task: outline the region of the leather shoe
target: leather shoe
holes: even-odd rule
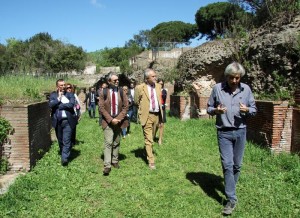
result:
[[[109,168],[105,167],[103,171],[103,175],[106,176],[108,176],[111,170],[111,168]]]
[[[61,160],[61,165],[64,166],[68,166],[68,161],[66,160],[62,161]]]
[[[116,163],[112,163],[112,166],[115,168],[119,169],[120,167],[119,163],[118,162]]]

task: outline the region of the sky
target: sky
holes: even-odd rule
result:
[[[66,43],[70,43],[76,46],[81,46],[86,52],[90,52],[106,48],[123,47],[127,41],[133,38],[133,34],[138,34],[140,30],[150,30],[161,22],[180,21],[187,23],[195,23],[195,15],[198,9],[212,3],[225,1],[227,0],[150,0],[146,1],[140,0],[42,0],[0,0],[0,43],[6,45],[6,40],[12,38],[19,40],[26,40],[38,33],[45,32],[49,33],[55,41],[57,39]],[[191,46],[197,46],[205,41],[194,40]]]

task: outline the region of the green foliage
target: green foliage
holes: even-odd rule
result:
[[[285,75],[279,74],[279,72],[275,71],[271,74],[273,82],[271,83],[273,92],[269,92],[257,93],[256,95],[256,99],[270,100],[275,101],[281,100],[290,102],[290,104],[293,104],[294,100],[292,93],[294,93],[295,86],[289,89],[288,90],[289,85],[286,80]]]
[[[42,100],[42,96],[40,95],[39,90],[38,90],[35,88],[26,88],[23,94],[23,95],[32,99],[38,100],[38,101]]]
[[[232,21],[245,16],[247,14],[242,8],[237,5],[226,2],[219,2],[217,3],[213,3],[201,8],[196,12],[195,17],[196,23],[201,34],[201,38],[206,36],[206,38],[211,40],[215,39],[219,36],[223,37],[226,32],[232,29]]]
[[[140,52],[144,50],[136,44],[133,44],[128,47],[117,47],[109,49],[110,48],[105,48],[105,49],[94,52],[89,53],[89,59],[96,64],[97,68],[102,67],[120,66],[121,72],[128,74],[132,73],[131,72],[131,69],[129,65],[129,59],[134,56],[140,53]]]
[[[165,42],[173,42],[189,44],[190,43],[190,39],[196,38],[198,36],[198,32],[197,27],[195,24],[185,23],[181,21],[171,21],[169,22],[164,22],[157,25],[153,28],[151,29],[150,34],[150,43],[151,47],[157,47],[165,44],[163,43]]]
[[[165,82],[173,82],[179,79],[180,75],[178,72],[178,69],[177,68],[174,68],[170,69],[165,69],[167,70],[163,73],[162,78],[163,80],[164,78]]]
[[[72,153],[72,160],[67,168],[60,166],[60,157],[58,153],[58,145],[56,141],[50,150],[37,164],[35,168],[24,176],[20,176],[5,195],[0,196],[0,217],[159,217],[163,216],[174,217],[220,217],[222,208],[225,200],[223,178],[215,130],[214,119],[200,120],[190,120],[182,122],[177,119],[168,117],[168,121],[165,125],[165,132],[162,147],[154,143],[157,170],[151,172],[145,162],[142,129],[140,125],[131,124],[131,134],[126,139],[121,141],[120,158],[121,169],[112,169],[111,175],[105,178],[102,174],[103,163],[100,157],[102,152],[103,142],[103,132],[94,119],[90,119],[85,112],[77,128],[77,137],[79,144],[74,147]],[[233,217],[298,217],[299,213],[300,183],[300,170],[299,157],[290,155],[281,155],[275,156],[251,143],[247,143],[243,166],[237,189],[239,199],[238,206],[234,212]]]
[[[131,39],[127,42],[125,43],[125,47],[130,47],[134,45],[136,45],[140,47],[141,48],[145,49],[149,49],[150,47],[150,30],[141,30],[140,29],[139,34],[135,34],[133,37],[133,39]]]
[[[29,39],[24,41],[13,39],[15,38],[7,39],[7,46],[0,45],[0,74],[17,73],[36,73],[63,72],[75,70],[80,71],[84,69],[86,61],[86,54],[81,47],[77,47],[73,45],[64,43],[58,40],[53,40],[50,34],[46,33],[38,33]]]
[[[57,89],[55,83],[58,78],[54,77],[40,76],[39,77],[35,76],[25,76],[21,74],[6,76],[0,76],[0,99],[2,99],[2,102],[11,101],[23,103],[34,102],[38,102],[44,99],[46,100],[44,93],[49,93]],[[72,84],[76,84],[81,87],[82,81],[75,80],[70,78],[71,79],[64,79]]]
[[[5,118],[1,117],[0,118],[0,147],[2,150],[2,146],[5,141],[6,140],[8,135],[12,130],[13,129],[11,125]],[[0,174],[4,174],[8,169],[8,161],[6,157],[2,157],[2,151],[0,154]]]
[[[7,158],[5,157],[1,158],[0,159],[0,175],[1,175],[5,174],[8,170],[9,163],[8,162]]]
[[[2,144],[7,137],[8,133],[12,130],[12,127],[8,121],[2,117],[0,117],[0,144]]]
[[[257,26],[260,26],[265,23],[269,20],[279,18],[286,18],[290,21],[297,14],[299,14],[300,8],[300,1],[298,0],[230,0],[230,1],[245,7],[255,13],[255,17],[254,21]]]

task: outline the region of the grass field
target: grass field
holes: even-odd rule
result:
[[[120,169],[113,169],[109,177],[102,176],[103,163],[101,158],[103,142],[103,134],[96,119],[89,119],[86,112],[77,128],[77,137],[79,144],[73,149],[72,158],[69,166],[65,168],[61,166],[57,143],[54,143],[52,148],[37,164],[35,168],[24,176],[19,177],[6,194],[0,197],[0,217],[221,217],[221,212],[225,198],[223,180],[216,138],[216,132],[213,119],[207,120],[191,120],[182,122],[174,118],[168,118],[163,145],[154,144],[157,170],[150,171],[143,155],[143,139],[141,127],[136,124],[132,124],[132,133],[126,139],[121,141]],[[245,154],[244,163],[237,190],[239,202],[232,217],[300,217],[300,165],[299,156],[293,155],[273,155],[253,144],[248,142]]]

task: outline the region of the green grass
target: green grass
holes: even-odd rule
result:
[[[225,198],[222,172],[219,157],[214,120],[191,120],[182,122],[174,118],[169,118],[166,124],[164,141],[162,146],[154,145],[157,170],[150,171],[142,156],[143,148],[143,139],[141,127],[132,123],[132,134],[121,142],[120,170],[113,169],[109,177],[102,176],[103,163],[101,157],[103,145],[103,134],[95,119],[89,119],[86,112],[77,129],[77,139],[81,142],[73,149],[73,158],[68,167],[64,168],[60,165],[60,159],[56,142],[50,150],[32,171],[23,176],[19,177],[6,194],[0,197],[0,217],[221,217],[222,204]],[[299,156],[289,155],[274,155],[249,142],[246,149],[243,168],[237,190],[239,201],[238,205],[232,217],[300,217],[300,167]]]
[[[0,76],[0,98],[5,104],[8,101],[31,102],[37,102],[45,99],[44,92],[51,92],[56,90],[56,80],[59,78],[49,77],[41,77],[43,76],[38,77],[17,75],[16,76],[10,75]],[[65,81],[72,84],[76,84],[81,85],[80,81],[77,81],[71,78],[66,78]]]

